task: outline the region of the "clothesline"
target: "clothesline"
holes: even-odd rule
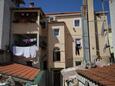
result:
[[[36,45],[32,45],[34,46],[23,47],[17,46],[13,46],[13,54],[16,56],[22,56],[27,58],[31,58],[29,57],[34,58],[35,58],[37,54],[38,48]]]
[[[16,46],[29,46],[36,45],[37,41],[37,39],[35,38],[27,38],[29,39],[25,39],[15,40],[14,42]]]

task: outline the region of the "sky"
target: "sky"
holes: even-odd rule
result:
[[[25,0],[26,3],[25,6],[28,6],[30,1],[31,1],[35,2],[35,6],[42,8],[42,10],[46,13],[53,13],[57,12],[55,13],[62,12],[76,12],[81,11],[82,1],[83,0]],[[94,0],[94,5],[95,11],[101,11],[102,9],[102,7],[101,0]],[[109,12],[109,9],[108,0],[104,0],[104,6],[105,10]],[[110,23],[110,19],[108,14],[108,19]]]

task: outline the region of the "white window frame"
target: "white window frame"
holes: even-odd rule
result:
[[[53,36],[56,37],[59,37],[60,35],[60,27],[58,26],[54,26],[56,27],[52,27],[53,32]],[[54,35],[54,31],[55,29],[59,29],[59,34],[56,36]]]
[[[81,23],[81,18],[74,18],[73,21],[73,27],[76,28],[81,28],[82,22]],[[79,20],[79,26],[75,26],[75,20]]]

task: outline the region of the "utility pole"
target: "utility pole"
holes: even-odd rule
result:
[[[90,57],[92,62],[93,58],[97,57],[97,53],[96,49],[97,51],[96,42],[96,33],[95,22],[94,9],[94,0],[87,0],[88,10],[88,19],[89,33],[89,37],[90,51]]]
[[[83,1],[82,12],[82,27],[83,25],[82,30],[83,34],[82,32],[83,40],[83,61],[85,65],[85,66],[89,64],[91,64],[90,53],[90,47],[89,36],[89,32],[88,19],[88,11],[87,0],[85,0]]]
[[[83,54],[84,59],[83,59],[87,66],[88,63],[91,67],[91,63],[94,59],[95,58],[97,57],[97,53],[96,40],[96,32],[95,23],[94,8],[94,1],[92,0],[84,0],[83,5],[82,11],[82,15],[83,29],[83,41],[84,55]]]

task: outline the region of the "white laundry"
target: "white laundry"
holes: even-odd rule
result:
[[[17,56],[22,56],[24,53],[24,48],[22,47],[14,46],[13,49],[13,54]]]
[[[35,58],[36,56],[37,51],[38,49],[36,45],[32,46],[30,48],[30,54],[31,58]]]
[[[27,58],[31,57],[30,56],[30,47],[24,47],[24,55],[23,56]]]
[[[38,48],[35,44],[34,46],[22,47],[14,46],[13,49],[13,54],[17,56],[23,56],[27,58],[32,57],[30,58],[35,58],[37,54]]]

